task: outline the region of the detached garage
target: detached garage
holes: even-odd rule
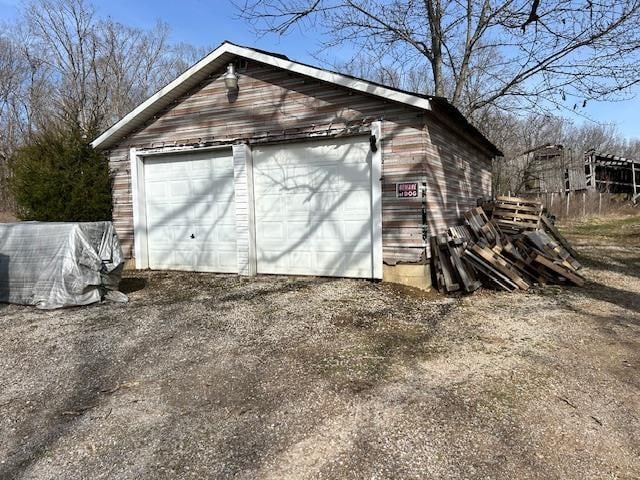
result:
[[[254,274],[311,275],[383,279],[425,286],[429,283],[427,236],[457,222],[461,213],[491,193],[491,159],[500,152],[474,128],[445,99],[414,94],[291,61],[283,56],[225,43],[116,123],[93,142],[94,147],[107,152],[114,175],[114,222],[126,255],[139,268]]]

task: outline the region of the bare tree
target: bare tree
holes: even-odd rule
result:
[[[258,32],[284,34],[296,26],[303,28],[311,24],[322,34],[321,47],[341,45],[353,47],[356,56],[362,55],[369,61],[403,73],[416,70],[428,70],[431,81],[430,93],[447,97],[467,115],[473,115],[490,105],[511,111],[519,109],[547,109],[557,106],[576,110],[594,99],[607,99],[620,95],[640,80],[640,72],[636,67],[640,45],[640,0],[621,0],[597,1],[559,0],[553,3],[524,0],[390,0],[247,0],[237,5],[241,16],[252,24]]]
[[[199,50],[184,44],[176,46],[168,44],[169,26],[159,22],[150,31],[127,26],[109,19],[102,20],[97,18],[94,7],[86,0],[33,0],[26,7],[24,18],[30,44],[24,53],[42,63],[41,71],[46,71],[54,90],[55,113],[64,120],[77,122],[83,129],[95,131],[116,121],[183,70]]]
[[[0,162],[8,156],[9,147],[14,141],[16,135],[12,130],[14,126],[9,120],[9,116],[13,113],[17,99],[16,93],[19,88],[23,71],[23,66],[16,47],[12,41],[8,38],[0,36]]]
[[[82,128],[94,127],[100,123],[101,104],[104,100],[101,87],[105,81],[104,74],[97,68],[100,51],[100,43],[95,27],[95,10],[82,0],[36,0],[27,5],[25,13],[26,27],[30,36],[31,45],[27,54],[41,61],[49,76],[50,82],[58,86],[52,99],[56,104],[56,110],[63,119],[77,122]]]
[[[105,124],[112,124],[149,96],[154,90],[167,83],[175,73],[175,69],[168,68],[164,58],[169,49],[168,40],[169,30],[167,24],[157,23],[152,30],[146,31],[126,26],[111,20],[106,20],[95,26],[101,42],[101,55],[96,66],[102,73],[107,82],[102,88],[104,99],[102,106],[102,114]]]
[[[168,41],[169,27],[161,23],[148,30],[133,28],[108,19],[100,19],[89,0],[32,0],[22,7],[22,17],[10,27],[0,25],[0,202],[0,210],[6,209],[8,198],[2,181],[8,174],[7,163],[15,149],[33,134],[63,122],[70,122],[80,127],[89,135],[109,126],[204,55],[205,51],[186,44],[171,45]]]

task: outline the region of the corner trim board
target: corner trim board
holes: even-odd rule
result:
[[[148,244],[144,182],[144,168],[143,157],[137,153],[136,148],[131,148],[129,152],[132,190],[132,202],[134,237],[134,253],[136,269],[148,269]]]
[[[372,248],[372,268],[373,278],[378,279],[383,279],[383,252],[382,229],[382,166],[383,162],[382,135],[382,121],[376,121],[371,124],[372,133],[375,137],[377,150],[372,153],[371,176],[371,208]]]

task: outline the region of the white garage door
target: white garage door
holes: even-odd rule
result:
[[[256,241],[257,273],[356,277],[373,278],[371,178],[371,152],[368,138],[357,138],[335,139],[294,144],[268,146],[253,149],[255,202]]]
[[[231,150],[150,157],[144,160],[144,180],[149,268],[215,272],[237,272],[237,257],[236,242],[233,163]]]

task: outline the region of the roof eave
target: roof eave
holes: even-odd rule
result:
[[[238,56],[327,82],[360,92],[380,97],[425,110],[431,110],[430,100],[421,96],[413,95],[362,80],[291,61],[285,58],[278,57],[227,42],[226,41],[208,55],[187,70],[170,83],[143,102],[95,139],[91,144],[96,149],[105,149],[114,145],[118,139],[130,133],[141,125],[144,120],[160,111],[167,103],[178,98],[183,92],[176,94],[177,90],[189,80],[195,77],[204,79],[208,75],[221,66],[215,62],[225,55]],[[157,105],[164,101],[164,105]]]

